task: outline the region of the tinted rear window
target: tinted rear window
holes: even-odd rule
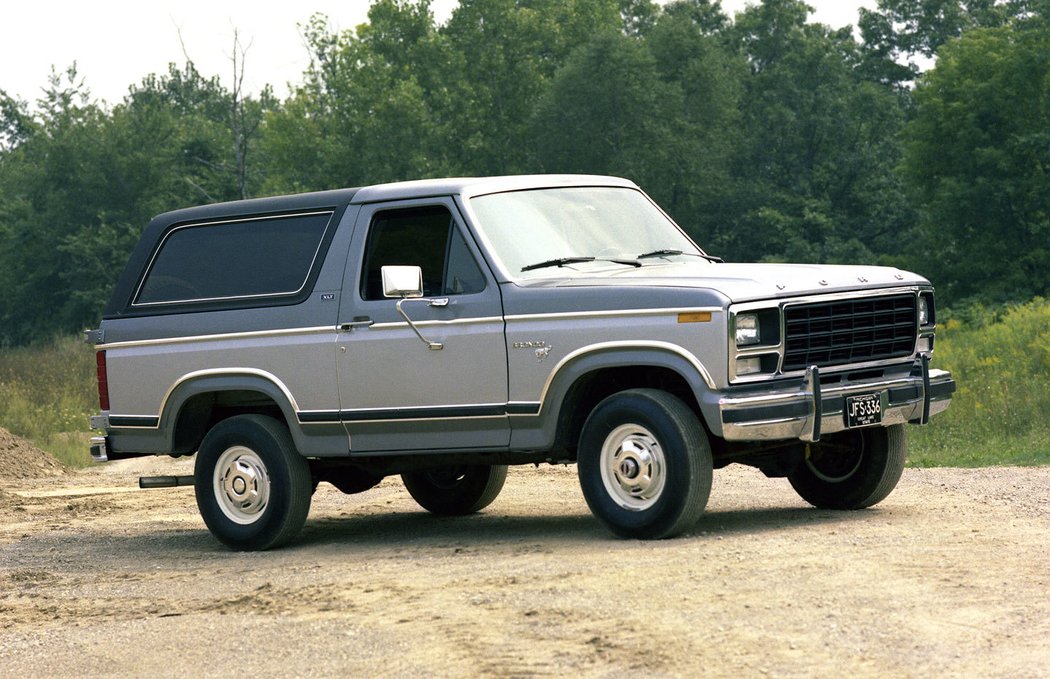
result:
[[[184,226],[172,230],[163,241],[149,268],[135,300],[134,305],[166,304],[289,295],[300,292],[308,279],[332,213],[325,212]]]

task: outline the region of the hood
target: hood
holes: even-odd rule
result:
[[[530,281],[524,285],[555,285],[560,287],[615,286],[689,287],[710,289],[721,293],[733,303],[846,291],[929,284],[926,279],[916,274],[890,267],[872,266],[785,264],[713,264],[705,262],[670,262],[629,268],[618,265],[598,271],[578,270],[574,277]]]

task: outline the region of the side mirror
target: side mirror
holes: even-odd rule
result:
[[[421,266],[382,266],[381,273],[384,296],[388,298],[399,298],[396,308],[420,340],[424,342],[430,350],[440,350],[444,347],[441,343],[428,340],[421,333],[419,329],[402,307],[404,303],[412,300],[426,302],[433,307],[443,307],[448,305],[448,299],[432,300],[423,300],[423,283]]]
[[[419,298],[423,296],[423,282],[421,266],[382,266],[381,272],[384,297],[392,298]]]

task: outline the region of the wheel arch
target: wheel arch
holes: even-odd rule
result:
[[[282,422],[287,426],[296,445],[302,451],[304,447],[303,435],[296,414],[298,410],[294,398],[283,383],[269,372],[250,369],[224,371],[204,371],[186,375],[169,390],[161,410],[161,421],[165,436],[170,441],[172,453],[183,455],[195,452],[206,434],[219,421],[238,414],[255,413],[267,415]]]
[[[545,387],[540,409],[543,426],[555,449],[573,449],[588,415],[601,400],[616,392],[634,388],[651,388],[666,391],[680,398],[697,416],[704,426],[708,426],[701,409],[704,395],[715,388],[708,370],[693,356],[678,346],[660,342],[625,345],[613,343],[585,348],[567,357],[557,367]]]

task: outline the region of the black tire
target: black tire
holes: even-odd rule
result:
[[[583,495],[594,516],[618,536],[641,539],[659,539],[672,537],[692,526],[699,518],[709,498],[713,473],[712,455],[707,437],[695,413],[678,398],[666,392],[649,389],[632,389],[615,394],[600,402],[590,414],[583,427],[578,450],[578,472]]]
[[[300,533],[309,511],[313,487],[308,463],[297,451],[286,426],[272,418],[259,415],[241,415],[224,420],[213,427],[205,437],[198,451],[195,464],[195,491],[199,511],[209,529],[218,540],[236,550],[263,550],[284,544]]]
[[[818,443],[809,444],[806,457],[788,477],[792,486],[803,499],[818,508],[850,510],[867,508],[885,499],[896,486],[902,474],[906,456],[906,436],[903,424],[884,428],[869,428],[843,432],[824,438]]]
[[[402,479],[409,493],[420,506],[432,513],[444,516],[460,516],[477,512],[491,504],[503,488],[507,475],[507,465],[480,466],[476,465],[450,465],[439,468],[402,473]]]

